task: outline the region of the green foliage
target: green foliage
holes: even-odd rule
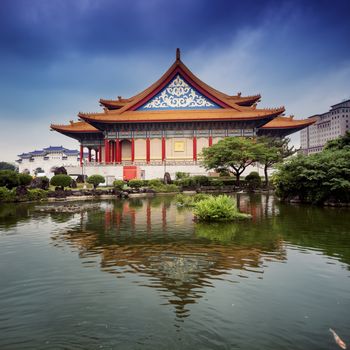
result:
[[[185,177],[178,180],[175,180],[175,183],[179,186],[186,188],[193,187],[195,186],[195,182],[193,178],[191,177]]]
[[[0,202],[12,202],[15,200],[16,194],[15,189],[11,189],[11,190],[6,187],[0,187]]]
[[[125,185],[125,182],[122,180],[115,180],[113,183],[114,188],[120,191],[122,191]]]
[[[16,168],[13,164],[6,162],[0,162],[0,171],[3,170],[8,170],[15,171],[16,169]]]
[[[10,170],[1,170],[0,173],[0,187],[6,187],[9,189],[11,189],[19,185],[19,182],[18,173],[14,171]]]
[[[208,148],[204,148],[202,152],[203,156],[203,164],[207,170],[216,169],[220,171],[225,170],[235,174],[237,183],[239,183],[240,176],[248,166],[258,159],[263,151],[263,145],[255,141],[254,139],[237,137],[228,137],[221,140],[216,144]]]
[[[32,181],[32,179],[33,179],[31,175],[23,173],[19,173],[21,174],[18,174],[19,185],[26,186],[30,185]]]
[[[88,177],[87,182],[88,183],[93,185],[94,189],[96,189],[100,184],[105,182],[105,178],[101,175],[95,174],[97,175],[92,175]]]
[[[175,175],[175,179],[178,180],[179,180],[189,177],[189,173],[183,172],[176,172]]]
[[[259,136],[257,141],[261,146],[257,161],[264,166],[265,186],[267,186],[269,182],[268,173],[268,169],[278,163],[282,162],[286,158],[294,154],[296,151],[293,146],[291,147],[288,146],[290,140],[287,138],[276,138],[263,136]]]
[[[348,130],[345,134],[345,135],[334,140],[328,141],[324,149],[325,150],[333,150],[350,149],[350,131]]]
[[[141,188],[143,185],[143,180],[135,179],[131,180],[129,180],[128,185],[130,187],[136,189]]]
[[[215,170],[217,171],[215,172],[219,173],[219,176],[222,177],[226,177],[230,176],[230,172],[226,169],[220,168]]]
[[[281,199],[286,200],[297,198],[303,202],[322,203],[327,201],[350,202],[350,150],[346,145],[343,149],[329,148],[319,153],[308,156],[300,155],[294,157],[284,164],[280,166],[278,172],[274,174],[273,181],[276,188],[276,193]]]
[[[36,201],[46,199],[47,197],[47,191],[40,189],[29,189],[28,192],[27,196],[28,200],[32,201]]]
[[[216,178],[212,178],[214,179],[211,179],[210,184],[213,186],[219,187],[224,186],[224,181],[220,179]]]
[[[60,189],[64,189],[64,187],[66,187],[70,186],[72,180],[70,176],[64,174],[60,174],[58,175],[54,175],[51,179],[50,184],[53,186],[57,186],[62,188]]]
[[[200,200],[195,204],[194,213],[196,218],[200,221],[231,221],[239,219],[244,219],[250,217],[249,215],[241,213],[237,209],[235,200],[233,198],[226,195],[221,195],[216,197],[210,196],[206,199]]]
[[[173,184],[160,184],[162,185],[154,186],[150,186],[150,188],[156,192],[162,193],[179,192],[179,187],[177,185]]]
[[[159,179],[152,179],[148,181],[148,186],[159,186],[163,185],[163,182]]]
[[[253,171],[248,175],[245,178],[245,180],[247,184],[248,189],[252,191],[255,190],[261,186],[261,178],[258,172]]]
[[[206,194],[200,193],[197,194],[193,195],[178,194],[175,198],[175,201],[178,206],[185,207],[194,207],[196,203],[202,200],[207,199],[211,196]]]
[[[194,183],[198,186],[205,186],[210,184],[210,178],[207,176],[201,175],[199,176],[194,176],[193,179]]]

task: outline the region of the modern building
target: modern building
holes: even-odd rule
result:
[[[31,176],[40,175],[44,175],[50,178],[54,175],[54,171],[56,167],[76,167],[80,166],[80,154],[78,150],[70,150],[65,148],[61,146],[50,146],[50,147],[18,155],[19,159],[17,161],[19,168],[20,173],[24,172],[28,172]]]
[[[205,168],[201,167],[200,154],[204,147],[209,147],[226,136],[251,137],[258,135],[269,135],[283,137],[300,130],[313,123],[313,120],[297,120],[283,115],[285,108],[257,108],[257,104],[260,100],[260,94],[251,96],[229,95],[219,91],[208,85],[195,76],[181,61],[179,48],[177,49],[175,61],[160,79],[143,91],[132,97],[126,98],[119,97],[115,100],[99,99],[104,111],[97,113],[78,113],[79,121],[64,125],[51,124],[51,129],[78,140],[80,144],[81,165],[83,165],[83,152],[86,147],[89,153],[85,169],[87,175],[98,174],[123,178],[127,170],[134,169],[134,174],[139,174],[146,179],[162,177],[166,170],[173,176],[177,170],[194,174],[206,174]],[[98,160],[92,163],[92,154]]]
[[[309,118],[310,119],[316,120],[316,122],[301,131],[301,149],[303,153],[308,154],[316,153],[321,151],[327,142],[327,141],[332,140],[344,135],[348,129],[350,131],[350,99],[331,106],[329,111],[322,114],[315,115]]]

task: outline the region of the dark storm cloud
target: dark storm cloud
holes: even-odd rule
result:
[[[47,132],[50,122],[64,123],[75,118],[78,111],[98,111],[98,98],[115,98],[118,94],[127,97],[140,91],[153,82],[168,68],[175,56],[175,47],[181,47],[183,60],[199,77],[218,88],[230,92],[262,93],[265,106],[287,105],[288,112],[305,117],[312,113],[321,112],[339,99],[349,97],[350,65],[350,22],[348,18],[350,7],[349,0],[105,0],[0,0],[0,149],[6,150],[6,144],[12,144],[12,154],[0,154],[1,158],[12,159],[16,152],[20,153],[29,149],[45,147],[61,136]],[[17,134],[21,141],[13,145],[13,132]],[[33,137],[33,131],[42,138]],[[62,136],[61,142],[69,142]]]
[[[111,54],[121,54],[142,49],[166,48],[173,47],[181,43],[184,48],[198,45],[207,40],[225,40],[236,28],[261,21],[261,14],[265,9],[264,3],[248,1],[243,2],[227,1],[182,0],[174,1],[152,0],[119,1],[107,0],[6,0],[1,2],[0,24],[1,22],[0,43],[4,55],[19,57],[26,60],[38,60],[57,59],[70,52],[88,55]]]

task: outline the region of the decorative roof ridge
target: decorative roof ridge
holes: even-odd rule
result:
[[[228,98],[231,99],[246,99],[261,98],[261,94],[259,93],[260,94],[249,95],[243,96],[239,94],[235,95],[229,95]]]
[[[289,128],[295,128],[306,127],[310,125],[311,125],[317,121],[317,118],[309,119],[310,118],[304,119],[294,119],[294,118],[293,114],[289,116],[278,116],[261,127],[263,129],[268,129]]]
[[[222,104],[237,110],[239,111],[241,106],[227,99],[226,95],[211,87],[205,83],[192,73],[190,70],[181,60],[180,54],[177,53],[179,52],[177,49],[176,60],[168,69],[159,79],[144,90],[138,94],[133,97],[132,100],[119,109],[118,108],[119,113],[122,113],[133,108],[133,106],[136,110],[139,106],[138,105],[148,98],[153,98],[152,93],[154,93],[158,88],[167,83],[167,80],[171,79],[171,77],[177,73],[181,73],[191,81],[197,85],[202,89],[210,96],[212,96],[211,99],[215,99],[219,101],[218,105]]]

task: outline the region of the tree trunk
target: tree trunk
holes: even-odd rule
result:
[[[239,188],[240,184],[240,175],[237,171],[235,175],[236,177],[236,184]]]
[[[269,182],[268,175],[268,166],[266,165],[264,165],[264,169],[265,181],[265,187],[268,187]]]

